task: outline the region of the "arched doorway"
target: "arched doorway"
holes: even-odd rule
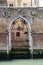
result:
[[[23,17],[20,15],[19,16],[15,18],[10,22],[9,29],[9,50],[13,49],[12,48],[16,50],[24,50],[31,49],[32,51],[32,40],[31,31],[31,27],[29,21],[28,21]]]

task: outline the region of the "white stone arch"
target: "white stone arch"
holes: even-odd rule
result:
[[[10,29],[12,24],[16,19],[21,18],[24,20],[25,20],[28,25],[28,30],[29,28],[28,32],[29,30],[29,44],[31,47],[32,50],[32,41],[31,30],[32,32],[31,26],[29,21],[20,15],[16,17],[17,18],[12,19],[9,25],[9,30],[8,28],[9,32],[9,50],[11,50],[11,30]]]

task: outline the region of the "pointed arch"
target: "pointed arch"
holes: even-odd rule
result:
[[[11,51],[11,30],[10,29],[13,22],[19,18],[22,18],[24,21],[25,19],[25,21],[28,25],[29,37],[29,44],[32,49],[32,38],[31,33],[32,29],[31,28],[30,21],[29,21],[20,15],[16,17],[17,18],[12,19],[9,25],[9,48]]]
[[[30,23],[30,21],[29,21],[20,15],[15,18],[13,19],[12,20],[9,25],[9,31],[10,29],[12,24],[16,19],[21,18],[24,20],[25,20],[29,27],[29,30],[32,31]]]

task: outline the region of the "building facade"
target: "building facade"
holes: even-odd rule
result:
[[[4,6],[13,7],[43,7],[43,0],[0,0],[0,6]]]
[[[37,54],[43,54],[43,8],[39,8],[40,5],[40,7],[43,6],[38,3],[41,3],[40,0],[24,0],[26,1],[22,0],[6,0],[2,1],[4,0],[0,0],[0,51],[3,52],[3,51],[7,53],[8,54],[13,51],[12,50],[13,48],[15,53],[15,49],[17,51],[21,51],[21,50],[25,53],[24,51],[30,51],[30,52],[32,55]]]
[[[4,51],[8,52],[7,53],[8,55],[12,48],[13,49],[17,49],[15,50],[19,49],[17,50],[25,49],[23,50],[29,49],[31,53],[33,53],[35,49],[37,53],[37,50],[41,50],[42,52],[43,48],[43,16],[42,12],[43,14],[43,9],[39,8],[18,8],[20,9],[16,8],[18,9],[14,8],[0,8],[0,48],[1,52]]]
[[[7,0],[0,0],[0,6],[7,6]]]

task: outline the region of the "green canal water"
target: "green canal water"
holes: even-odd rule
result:
[[[5,61],[0,61],[0,65],[43,65],[43,59],[22,59],[24,60],[17,59],[17,60]]]

